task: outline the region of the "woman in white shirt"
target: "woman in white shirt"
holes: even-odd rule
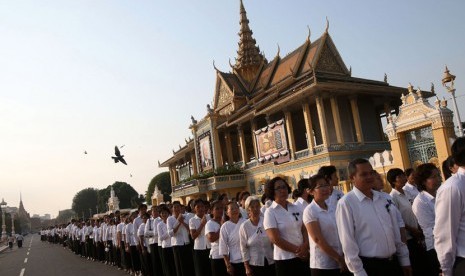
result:
[[[227,272],[225,264],[223,260],[223,256],[219,254],[219,239],[222,220],[224,210],[222,201],[218,200],[211,203],[211,219],[206,223],[205,228],[205,235],[210,243],[211,247],[210,252],[210,260],[212,275],[215,276],[222,276],[227,275]]]
[[[291,272],[296,275],[309,275],[308,258],[308,238],[306,230],[302,222],[303,211],[300,207],[288,202],[288,197],[291,190],[287,182],[282,177],[275,177],[269,181],[266,185],[265,191],[268,198],[275,199],[269,208],[266,209],[264,219],[264,227],[269,238],[274,245],[274,257],[277,276],[287,275]]]
[[[129,254],[131,261],[131,265],[133,272],[137,272],[140,271],[140,260],[139,255],[137,249],[137,238],[136,236],[137,234],[134,228],[133,220],[137,215],[138,214],[134,213],[129,217],[129,222],[125,230],[126,238],[126,251],[130,253]]]
[[[439,275],[440,267],[436,252],[434,248],[434,243],[433,230],[435,226],[435,201],[436,193],[441,183],[440,180],[440,172],[434,164],[428,163],[418,166],[415,175],[415,182],[420,193],[415,198],[413,202],[412,208],[424,235],[428,261],[423,264],[426,268],[426,275]]]
[[[158,223],[157,227],[158,237],[158,241],[162,248],[162,253],[160,257],[161,259],[163,270],[165,276],[176,276],[176,272],[174,264],[174,256],[172,247],[171,242],[171,238],[168,232],[167,225],[167,220],[170,214],[170,209],[164,204],[159,206],[159,213],[162,220]]]
[[[323,166],[319,169],[317,174],[319,175],[323,175],[329,184],[330,186],[330,195],[326,201],[326,202],[330,208],[335,210],[337,206],[337,201],[344,196],[344,194],[341,190],[333,188],[339,186],[339,178],[337,174],[337,170],[335,166],[331,165],[329,166]]]
[[[240,249],[239,229],[241,225],[245,220],[241,217],[239,207],[236,202],[229,202],[226,207],[226,214],[225,218],[226,222],[221,226],[220,234],[219,247],[219,254],[222,255],[229,275],[240,276],[245,276],[245,269],[243,264],[242,257]]]
[[[327,200],[331,194],[331,186],[323,175],[313,175],[309,180],[309,187],[310,191],[313,196],[313,200],[304,210],[303,220],[309,235],[310,251],[310,267],[312,276],[319,275],[341,275],[341,272],[347,272],[347,267],[344,260],[341,243],[338,236],[336,222],[335,209],[329,207]]]
[[[195,214],[189,221],[190,234],[193,240],[194,240],[193,257],[195,273],[196,276],[211,276],[211,271],[209,257],[211,245],[205,235],[205,226],[209,219],[209,215],[205,213],[205,205],[203,200],[199,198],[195,200],[193,204],[194,208]]]
[[[273,251],[273,246],[266,233],[263,226],[263,220],[260,209],[260,199],[255,196],[249,196],[244,203],[245,210],[247,210],[249,219],[247,220],[241,225],[239,233],[240,237],[240,245],[242,257],[247,275],[259,276],[272,275],[276,274],[274,266]]]

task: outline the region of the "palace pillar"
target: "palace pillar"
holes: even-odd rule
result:
[[[405,133],[397,133],[394,137],[390,137],[391,152],[396,166],[404,170],[411,167],[410,165],[410,161],[408,155],[408,151],[406,141]]]
[[[237,128],[238,132],[239,141],[240,147],[241,157],[243,162],[243,166],[245,166],[248,160],[247,159],[247,153],[245,141],[244,132],[242,125],[239,124]]]
[[[451,149],[450,151],[451,146],[449,137],[450,137],[447,127],[441,127],[437,128],[433,128],[432,132],[433,134],[434,141],[436,148],[439,165],[451,155]]]
[[[337,140],[338,144],[344,144],[344,140],[341,123],[339,111],[338,106],[338,102],[336,97],[334,96],[333,95],[330,99],[331,107],[336,133]]]
[[[294,159],[295,149],[295,142],[293,128],[291,112],[290,111],[286,111],[284,112],[285,118],[286,129],[288,136],[288,140],[290,155],[291,159]]]
[[[364,139],[362,129],[361,123],[359,110],[358,106],[357,99],[356,97],[351,97],[350,100],[351,109],[354,123],[355,127],[356,136],[357,138],[357,142],[362,144],[364,143]]]
[[[217,168],[223,165],[223,161],[221,149],[221,145],[219,136],[218,131],[216,128],[212,128],[213,150],[215,164],[214,162],[214,168]]]
[[[175,173],[173,171],[173,167],[171,166],[169,166],[170,178],[171,184],[172,186],[175,185],[175,180],[174,175]]]
[[[227,157],[228,161],[228,165],[232,165],[234,162],[233,163],[233,158],[232,145],[230,132],[227,129],[224,136],[226,144]]]
[[[195,152],[196,151],[192,152],[191,153],[191,161],[193,170],[193,174],[196,175],[198,174],[197,163],[197,158]]]
[[[255,132],[257,129],[257,125],[255,120],[253,118],[251,121],[251,133],[253,145],[254,151],[254,156],[256,161],[258,158],[258,151],[257,142],[255,136]]]
[[[311,153],[313,151],[315,144],[314,146],[313,131],[313,127],[311,119],[311,115],[309,106],[310,105],[306,102],[302,104],[303,114],[306,128],[307,138],[307,143],[308,149]]]
[[[327,126],[326,121],[325,110],[322,97],[321,96],[317,96],[316,99],[316,103],[319,120],[321,133],[322,135],[323,145],[324,147],[328,147],[329,143],[329,140],[327,134]]]

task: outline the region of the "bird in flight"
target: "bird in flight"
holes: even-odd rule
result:
[[[126,161],[124,159],[124,155],[121,155],[121,154],[117,146],[115,146],[115,153],[116,157],[111,157],[114,161],[116,163],[120,162],[126,165],[127,165]]]
[[[87,151],[84,151],[84,154],[87,154]]]
[[[130,177],[132,177],[132,174],[130,174]]]

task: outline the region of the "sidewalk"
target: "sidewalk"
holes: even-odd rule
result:
[[[9,247],[6,245],[0,245],[0,253],[7,249]]]

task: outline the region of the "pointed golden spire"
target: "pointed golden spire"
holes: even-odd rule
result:
[[[259,47],[256,44],[256,40],[252,36],[253,32],[251,30],[249,26],[249,21],[242,0],[240,0],[240,30],[239,34],[240,39],[238,44],[240,49],[237,52],[238,55],[236,59],[236,63],[234,67],[241,75],[245,79],[249,81],[253,79],[258,71],[259,67],[264,60],[264,58],[260,51]]]

